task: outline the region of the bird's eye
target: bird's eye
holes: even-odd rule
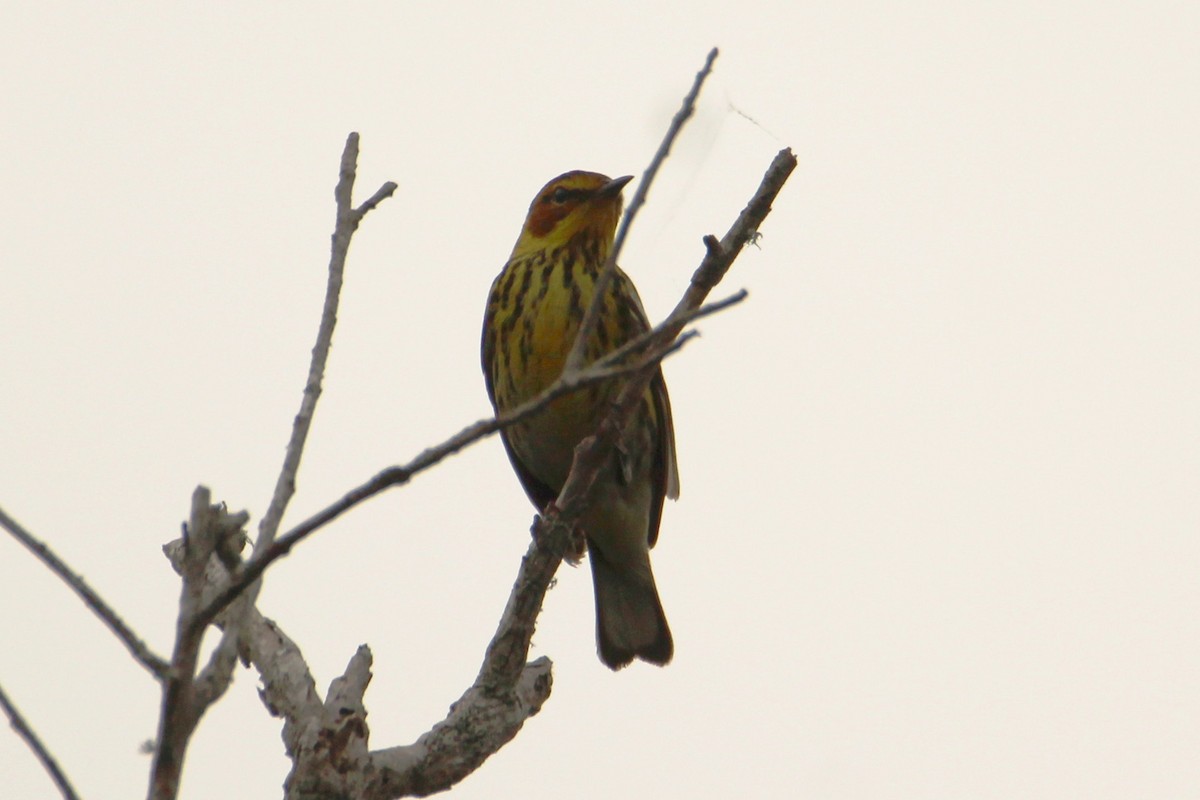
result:
[[[565,203],[571,195],[571,192],[567,189],[563,187],[558,187],[553,193],[551,197],[553,202],[560,205]]]

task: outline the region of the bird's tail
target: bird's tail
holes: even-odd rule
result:
[[[616,670],[628,665],[635,657],[657,665],[664,665],[672,659],[673,642],[647,559],[645,573],[617,565],[605,559],[599,548],[589,542],[589,559],[592,568],[597,617],[597,634],[599,657],[609,668]]]

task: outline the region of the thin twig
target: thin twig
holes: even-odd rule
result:
[[[359,222],[369,212],[379,205],[383,200],[392,196],[398,187],[395,182],[389,181],[383,184],[374,194],[354,210]]]
[[[342,155],[338,183],[335,189],[336,215],[335,230],[331,237],[331,250],[325,299],[300,408],[294,419],[292,433],[285,452],[285,458],[268,508],[262,519],[254,553],[260,553],[269,547],[274,540],[287,505],[294,493],[296,476],[319,396],[336,321],[344,270],[351,238],[364,216],[395,191],[396,184],[388,181],[357,209],[352,204],[352,193],[356,177],[359,135],[353,131],[348,137]],[[251,589],[249,594],[251,603],[257,591]]]
[[[686,309],[698,307],[722,278],[746,244],[756,241],[759,228],[769,213],[773,202],[797,164],[797,160],[789,147],[779,151],[764,175],[757,190],[725,235],[719,242],[711,234],[703,239],[708,253],[693,275],[690,288],[671,315],[684,313]]]
[[[702,86],[708,76],[719,53],[718,48],[713,47],[708,54],[704,65],[695,77],[693,84],[674,117],[658,149],[644,173],[633,196],[626,209],[614,240],[614,244],[593,288],[594,293],[577,333],[571,350],[564,365],[564,372],[570,372],[581,368],[585,357],[586,342],[590,340],[590,333],[595,327],[628,232],[638,211],[644,203],[657,172],[667,157],[674,142],[687,120],[693,115],[696,101]]]
[[[0,685],[0,706],[9,718],[11,727],[26,743],[49,774],[65,800],[78,800],[78,797],[69,780],[54,758],[28,724]]]
[[[745,300],[749,293],[745,289],[741,289],[728,297],[682,313],[676,318],[673,314],[646,333],[625,343],[620,347],[610,352],[595,362],[596,366],[612,366],[618,364],[633,352],[642,352],[670,337],[663,336],[667,331],[680,324],[686,325],[696,320],[722,311]]]
[[[109,628],[126,647],[136,660],[159,680],[164,679],[170,669],[166,660],[154,653],[145,643],[97,593],[90,587],[82,577],[74,572],[44,543],[34,537],[0,508],[0,525],[6,529],[56,575],[62,579]]]

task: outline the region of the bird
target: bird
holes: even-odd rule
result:
[[[536,396],[560,376],[593,295],[596,281],[610,254],[623,206],[622,190],[633,176],[613,178],[577,169],[552,178],[534,197],[512,252],[490,287],[482,329],[481,358],[488,397],[498,415]],[[599,660],[615,671],[637,659],[660,666],[670,662],[675,648],[651,568],[649,551],[657,541],[665,496],[676,500],[680,489],[670,402],[662,372],[658,369],[599,476],[577,530],[586,542],[594,589]],[[622,386],[614,379],[557,398],[533,417],[500,430],[501,440],[524,491],[540,513],[556,499],[568,475],[577,443],[594,433]],[[633,281],[617,267],[606,292],[597,322],[584,347],[584,363],[591,363],[651,328]]]

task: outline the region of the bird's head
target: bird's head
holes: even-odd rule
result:
[[[565,245],[580,234],[588,234],[596,238],[601,249],[606,251],[612,242],[623,206],[621,190],[633,177],[627,176],[611,179],[601,174],[582,171],[572,171],[556,177],[542,188],[532,202],[520,236],[513,250],[513,257],[536,251],[550,249]]]

